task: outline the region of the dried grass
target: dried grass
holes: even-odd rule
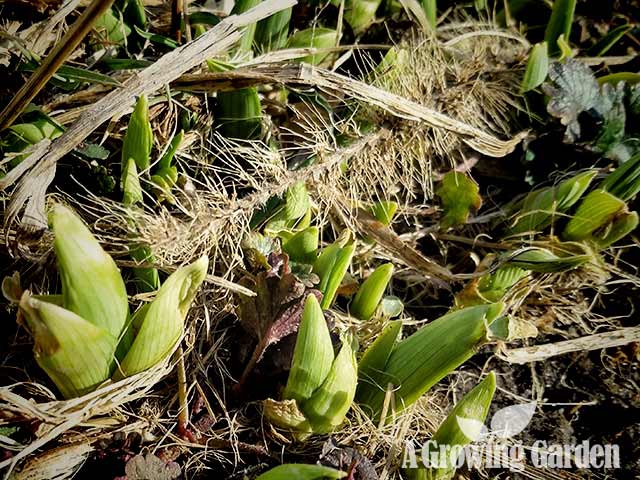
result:
[[[21,448],[11,448],[17,453],[12,457],[0,462],[0,468],[7,468],[4,478],[9,478],[10,473],[18,463],[46,446],[50,442],[57,440],[73,429],[85,428],[101,428],[100,424],[92,424],[91,420],[106,416],[111,419],[103,427],[124,426],[128,420],[120,408],[127,403],[147,397],[155,384],[171,372],[173,365],[166,359],[151,369],[118,382],[108,384],[84,396],[64,401],[56,400],[55,395],[41,384],[23,383],[0,387],[0,409],[3,413],[2,422],[21,421],[36,422],[39,426],[36,439]],[[26,388],[27,394],[21,392]],[[67,466],[74,467],[74,463]]]
[[[517,66],[526,51],[521,37],[496,32],[489,26],[457,24],[439,32],[440,38],[409,37],[397,47],[407,51],[407,57],[397,64],[397,73],[383,72],[369,84],[320,69],[309,68],[285,70],[266,57],[244,67],[246,79],[253,75],[262,83],[302,85],[328,93],[337,108],[351,109],[353,116],[338,122],[308,102],[296,106],[291,116],[299,122],[278,132],[288,140],[280,151],[260,142],[234,142],[206,131],[211,126],[205,110],[199,136],[186,143],[177,155],[178,162],[188,162],[192,175],[177,189],[174,204],[155,204],[144,210],[125,209],[120,203],[92,195],[65,197],[91,223],[98,238],[115,257],[124,258],[132,241],[150,245],[158,268],[172,269],[207,253],[214,259],[216,278],[210,278],[209,289],[198,297],[185,333],[188,404],[198,395],[218,402],[205,408],[217,419],[216,430],[205,433],[201,444],[188,443],[174,431],[178,409],[176,391],[160,391],[154,386],[171,372],[174,363],[168,359],[157,367],[77,399],[56,402],[54,395],[40,384],[19,384],[0,388],[0,407],[14,418],[42,423],[36,439],[30,445],[5,445],[18,453],[0,465],[11,469],[20,464],[20,478],[43,478],[30,475],[29,470],[50,472],[51,478],[70,478],[82,463],[97,440],[119,432],[148,430],[161,433],[149,443],[156,449],[174,447],[191,455],[184,468],[190,472],[202,471],[213,460],[236,467],[242,463],[242,452],[252,448],[238,441],[255,424],[250,405],[241,410],[227,410],[226,393],[212,378],[232,383],[224,352],[230,347],[220,322],[233,308],[229,296],[235,274],[243,268],[240,244],[253,214],[273,196],[280,196],[296,182],[305,181],[312,195],[320,226],[358,229],[357,209],[381,198],[395,197],[407,211],[433,196],[434,171],[468,160],[473,149],[494,157],[508,154],[520,140],[513,126],[511,112],[519,107]],[[434,390],[403,412],[392,425],[378,427],[355,406],[345,427],[335,435],[339,442],[359,447],[377,462],[383,478],[399,478],[397,471],[405,439],[428,436],[444,418],[453,383],[445,390]],[[586,272],[564,276],[541,276],[519,293],[513,311],[523,319],[540,317],[543,309],[553,311],[554,321],[578,323],[586,332],[597,327],[598,318],[589,316],[590,306],[580,289],[602,284],[602,276]],[[1,233],[16,247],[19,255],[43,263],[50,250],[50,239],[45,236],[30,243],[9,225]],[[312,166],[297,170],[287,168],[292,158],[312,152],[317,159]],[[175,120],[175,106],[168,103],[163,126],[158,128],[167,137]],[[358,327],[363,343],[374,337],[380,325],[366,324]],[[265,429],[264,442],[273,451],[283,444],[281,437]],[[369,132],[358,131],[355,118],[384,126]],[[346,146],[338,146],[337,135],[350,135],[354,140]],[[560,280],[571,287],[572,297],[556,289]],[[395,255],[377,247],[370,255],[385,258]],[[320,449],[320,439],[312,439],[306,450]],[[135,414],[126,408],[130,401],[140,407]],[[341,329],[353,326],[337,321]],[[63,440],[64,446],[50,446]],[[342,164],[349,163],[346,175]]]

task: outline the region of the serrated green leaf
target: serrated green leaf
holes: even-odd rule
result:
[[[440,222],[441,228],[445,229],[453,226],[465,224],[472,208],[476,210],[481,207],[482,200],[479,194],[479,189],[476,183],[463,173],[455,171],[451,171],[444,175],[440,185],[436,191],[436,195],[440,197],[444,214]]]
[[[626,114],[624,103],[625,93],[625,85],[621,83],[617,85],[606,84],[602,85],[600,99],[602,115],[602,124],[599,133],[594,142],[595,149],[605,154],[613,149],[622,141],[625,136]]]
[[[109,156],[110,152],[106,148],[101,145],[93,143],[86,143],[81,146],[75,149],[74,153],[78,154],[85,158],[92,160],[106,160]]]
[[[600,90],[597,82],[589,67],[574,59],[569,59],[563,62],[555,62],[550,65],[548,75],[552,83],[543,84],[543,91],[550,97],[547,106],[547,111],[553,116],[560,119],[561,123],[567,127],[565,137],[570,141],[576,141],[581,135],[580,124],[577,119],[582,112],[594,109],[601,114],[600,101]]]

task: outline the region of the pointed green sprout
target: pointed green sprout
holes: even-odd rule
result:
[[[357,397],[360,398],[365,395],[365,391],[369,389],[368,385],[372,382],[383,372],[391,353],[396,345],[400,340],[402,333],[402,321],[397,320],[388,322],[383,330],[365,352],[360,360],[358,365],[360,381],[358,388]]]
[[[8,136],[3,139],[3,149],[5,153],[15,153],[24,151],[28,147],[36,144],[44,139],[48,139],[52,140],[57,138],[64,132],[64,128],[47,115],[38,111],[38,117],[30,122],[21,124],[14,124],[7,129]],[[9,166],[13,168],[26,158],[26,154],[13,157],[9,162]]]
[[[126,206],[131,206],[143,203],[143,193],[135,161],[133,158],[130,158],[124,163],[121,180],[121,189],[123,193],[123,204]]]
[[[121,275],[112,258],[105,252],[79,217],[63,205],[55,205],[49,217],[55,237],[54,244],[62,286],[62,295],[36,296],[20,289],[17,277],[3,280],[2,293],[11,301],[18,304],[34,338],[34,349],[36,360],[66,398],[83,395],[92,391],[112,377],[121,357],[122,361],[114,378],[119,379],[152,367],[162,360],[173,350],[183,331],[184,319],[195,294],[206,275],[208,261],[205,256],[193,264],[180,269],[170,276],[152,303],[142,308],[130,319],[127,295]]]
[[[435,31],[437,22],[437,0],[421,0],[421,4],[428,22],[429,26],[431,30]]]
[[[315,433],[329,433],[333,431],[343,423],[346,415],[351,407],[355,395],[358,378],[356,356],[357,345],[352,338],[343,338],[341,348],[336,356],[326,377],[321,385],[308,400],[302,403],[300,407],[308,419]]]
[[[559,243],[552,243],[545,247],[529,247],[524,249],[520,252],[512,253],[510,255],[509,263],[514,266],[535,272],[548,273],[567,271],[572,270],[588,263],[596,264],[597,260],[596,253],[585,244],[578,242],[563,242]]]
[[[35,298],[25,290],[19,305],[34,338],[34,350],[36,361],[52,380],[65,398],[77,397],[93,391],[110,377],[114,364],[117,339],[106,330],[91,323],[65,308]]]
[[[627,211],[627,206],[625,202],[617,197],[603,190],[594,190],[586,196],[579,206],[575,214],[567,225],[563,233],[563,238],[567,240],[579,241],[589,239],[599,229],[605,226],[618,215]]]
[[[288,254],[291,260],[300,263],[313,264],[317,255],[319,235],[319,231],[317,227],[309,227],[296,233],[283,243],[282,248],[284,252]]]
[[[261,53],[265,53],[269,51],[277,50],[283,47],[287,39],[292,12],[292,8],[288,8],[274,14],[267,18],[259,21],[256,28],[254,38],[256,46],[257,52]]]
[[[299,230],[307,227],[311,217],[310,214],[311,201],[304,182],[298,182],[287,189],[285,196],[284,203],[280,205],[273,215],[266,224],[264,228],[265,233],[271,235],[277,235],[283,231]]]
[[[326,433],[333,431],[344,422],[345,417],[352,404],[357,384],[357,367],[355,354],[357,347],[355,340],[347,335],[342,338],[342,345],[338,355],[334,357],[333,347],[329,330],[321,308],[315,296],[311,294],[306,299],[297,337],[289,376],[281,401],[269,399],[263,404],[265,416],[274,424],[293,431],[297,434]]]
[[[553,3],[552,13],[546,28],[544,39],[549,47],[549,54],[554,57],[559,53],[558,40],[562,35],[568,41],[570,34],[573,21],[576,4],[576,0],[555,0]]]
[[[115,14],[113,8],[109,8],[106,12],[96,19],[93,25],[93,29],[96,33],[92,36],[97,41],[94,48],[103,48],[103,45],[110,46],[119,46],[124,44],[131,31],[130,27],[124,22],[120,13]]]
[[[117,369],[114,379],[118,380],[150,368],[168,356],[174,349],[181,337],[184,327],[184,321],[193,300],[200,286],[207,275],[208,263],[208,257],[205,255],[193,263],[177,270],[169,276],[163,284],[142,318],[138,320],[141,325],[131,347]]]
[[[334,355],[330,334],[320,305],[315,295],[309,295],[306,300],[294,351],[291,368],[286,387],[283,393],[283,399],[293,399],[300,403],[307,401],[328,375]]]
[[[629,159],[607,176],[598,189],[591,192],[583,199],[574,215],[568,223],[562,235],[563,239],[578,241],[587,241],[601,249],[609,246],[632,232],[638,225],[638,212],[630,212],[627,202],[633,199],[640,191],[640,153]]]
[[[507,292],[521,280],[531,273],[527,270],[510,264],[506,264],[499,267],[495,272],[486,274],[479,279],[471,281],[455,298],[455,304],[457,308],[461,308],[474,305],[493,303],[503,301]]]
[[[355,245],[353,242],[341,247],[341,241],[337,241],[324,249],[320,254],[314,263],[313,270],[320,278],[318,289],[323,293],[322,308],[327,309],[333,304],[339,287],[350,265],[352,257],[355,251]]]
[[[54,234],[54,245],[62,286],[63,303],[65,308],[99,328],[103,329],[115,339],[119,339],[127,321],[129,313],[127,292],[119,270],[112,258],[105,252],[81,219],[68,208],[58,204],[53,209],[49,218]]]
[[[360,367],[360,383],[356,398],[374,420],[379,420],[389,384],[394,385],[393,394],[395,398],[395,412],[399,412],[413,403],[439,381],[471,357],[479,347],[495,336],[490,326],[500,318],[504,305],[500,304],[491,304],[465,308],[449,313],[425,326],[409,337],[390,348],[391,339],[398,334],[395,328],[389,331],[382,341],[374,343],[365,354],[369,366]],[[382,360],[386,355],[389,357],[382,368]],[[391,418],[394,412],[387,412],[387,419]]]
[[[393,265],[389,263],[380,266],[363,282],[352,302],[349,311],[355,317],[362,320],[369,320],[375,312],[382,298],[393,273]]]
[[[510,234],[523,234],[527,232],[538,232],[549,226],[556,217],[566,212],[578,201],[589,187],[597,172],[593,170],[586,170],[560,183],[556,186],[542,188],[529,193],[522,202],[517,203],[514,207],[517,217],[515,223],[510,229]]]
[[[345,2],[345,12],[344,17],[345,19],[353,29],[354,33],[359,34],[365,31],[375,20],[376,16],[376,12],[381,3],[381,0],[349,0]],[[333,0],[334,5],[339,5],[340,1]]]
[[[251,52],[254,41],[256,29],[256,22],[245,27],[242,38],[238,47],[238,52]],[[241,14],[258,5],[262,0],[237,0],[234,4],[231,14]]]
[[[153,134],[149,118],[148,103],[146,95],[141,95],[137,101],[130,119],[124,139],[122,150],[122,159],[123,171],[125,166],[129,159],[133,158],[139,172],[147,170],[150,164],[150,156],[153,145]]]
[[[398,204],[393,201],[379,201],[374,204],[371,208],[371,212],[377,220],[386,226],[390,225],[396,212],[398,208]]]
[[[615,218],[609,223],[605,229],[596,236],[592,237],[593,241],[601,248],[606,248],[621,239],[625,237],[636,229],[639,223],[639,216],[637,212],[626,212],[626,211],[617,214]]]
[[[215,113],[217,127],[222,135],[228,138],[244,140],[251,140],[260,138],[262,134],[263,124],[261,103],[258,91],[255,87],[248,87],[226,92],[218,92]],[[250,56],[258,24],[253,23],[246,27],[236,53],[245,56]],[[241,0],[234,3],[232,14],[241,14],[249,10],[258,4],[261,0]],[[209,71],[221,71],[233,69],[232,65],[224,65],[219,62],[209,62]]]
[[[158,198],[161,200],[165,199],[172,202],[171,190],[178,180],[178,171],[176,166],[172,164],[173,159],[183,140],[185,133],[181,130],[178,134],[173,137],[166,152],[159,161],[151,177],[151,180],[157,188]]]
[[[459,425],[463,422],[471,423],[475,426],[484,424],[496,389],[496,378],[494,372],[490,372],[484,379],[458,402],[438,429],[432,439],[433,448],[428,451],[433,451],[440,446],[447,446],[452,452],[456,448],[464,447],[474,440],[467,437]],[[431,466],[427,468],[410,469],[405,471],[409,480],[450,480],[456,471],[454,459],[446,457],[447,465]]]
[[[133,267],[136,285],[139,292],[151,292],[157,290],[160,286],[160,282],[158,270],[156,268],[148,267]],[[130,249],[131,258],[135,261],[141,263],[154,263],[154,257],[150,247],[146,245],[139,245]]]
[[[624,201],[628,201],[634,198],[640,191],[640,152],[626,161],[607,176],[600,186],[601,189],[611,194]]]

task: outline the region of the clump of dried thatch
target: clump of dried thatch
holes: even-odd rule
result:
[[[336,216],[341,225],[357,229],[356,209],[382,196],[394,196],[404,203],[431,198],[435,170],[460,161],[474,149],[487,155],[502,156],[510,152],[518,142],[508,111],[517,106],[517,75],[512,68],[524,54],[520,38],[498,35],[499,42],[485,34],[474,34],[474,29],[462,26],[443,31],[442,37],[414,37],[397,46],[408,54],[399,60],[392,75],[382,72],[370,84],[323,69],[254,63],[243,68],[247,77],[258,74],[262,83],[305,85],[326,94],[336,108],[348,113],[341,122],[320,112],[309,114],[315,107],[305,104],[298,106],[297,124],[289,124],[277,132],[289,141],[278,151],[261,142],[235,142],[207,132],[178,152],[178,161],[189,161],[190,178],[185,178],[172,203],[134,210],[91,194],[66,199],[80,211],[110,253],[122,260],[133,242],[151,246],[157,267],[170,269],[208,253],[215,261],[217,275],[231,281],[242,260],[240,244],[253,214],[272,197],[281,195],[296,182],[305,181],[317,208],[316,222],[327,229]],[[174,368],[169,359],[152,369],[73,400],[57,401],[52,393],[40,385],[17,385],[0,388],[0,407],[21,420],[35,420],[43,426],[30,445],[6,446],[17,454],[0,465],[11,468],[62,438],[67,446],[48,451],[45,457],[22,464],[22,473],[45,469],[57,478],[69,478],[91,451],[94,441],[118,431],[156,427],[167,435],[155,445],[174,443],[180,448],[198,449],[187,468],[201,469],[200,459],[217,454],[207,450],[207,441],[230,448],[237,463],[240,450],[237,434],[247,427],[241,411],[226,411],[223,393],[206,380],[213,368],[216,378],[231,378],[218,356],[225,336],[212,337],[218,319],[229,309],[228,290],[238,287],[210,277],[210,282],[223,287],[223,291],[212,290],[199,297],[185,334],[188,347],[184,360],[190,373],[182,388],[191,399],[197,389],[203,398],[214,395],[219,401],[227,427],[209,434],[201,446],[189,445],[164,425],[169,419],[173,425],[178,414],[150,398],[146,417],[127,411],[124,404],[151,396],[156,384]],[[366,447],[391,479],[399,466],[386,461],[390,451],[401,453],[403,440],[419,429],[423,436],[433,431],[444,415],[443,392],[435,392],[405,411],[393,425],[378,427],[355,408],[349,425],[336,437],[343,442]],[[27,246],[29,255],[42,261],[50,247],[46,236]],[[315,163],[303,169],[289,170],[289,162],[296,154],[315,156]],[[359,131],[355,118],[383,126],[368,132]],[[114,98],[128,98],[147,89],[130,80],[134,88]],[[3,233],[21,248],[22,239],[9,225]],[[339,146],[337,134],[351,136],[350,144]],[[87,117],[80,117],[78,129],[87,134],[96,126],[81,128]],[[38,190],[38,200],[44,197],[44,189]],[[173,398],[177,392],[161,392]],[[54,153],[53,168],[60,153]]]

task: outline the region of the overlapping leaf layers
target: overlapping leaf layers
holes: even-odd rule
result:
[[[3,291],[9,300],[16,302],[34,338],[34,352],[38,363],[53,381],[65,398],[81,396],[94,390],[110,379],[118,380],[150,368],[167,358],[176,347],[183,333],[184,320],[194,297],[206,274],[208,259],[204,257],[190,265],[176,271],[166,280],[153,301],[131,316],[124,282],[114,261],[101,247],[81,220],[68,208],[58,205],[53,208],[50,219],[55,238],[54,244],[62,286],[62,295],[44,296],[33,295],[29,290],[21,292],[18,276],[3,280]]]
[[[426,1],[413,13],[426,31],[405,35],[377,61],[356,54],[349,76],[323,67],[344,65],[348,58],[340,58],[344,28],[322,18],[311,27],[293,31],[291,8],[248,26],[235,49],[206,63],[206,71],[180,78],[163,95],[139,97],[124,133],[118,170],[121,202],[96,199],[92,212],[107,212],[109,247],[124,247],[133,261],[137,293],[156,292],[154,300],[131,315],[122,274],[79,218],[63,207],[55,206],[51,218],[62,288],[62,297],[41,297],[21,291],[17,277],[2,284],[5,295],[17,303],[35,340],[36,360],[65,397],[76,397],[158,365],[174,350],[183,333],[185,316],[209,266],[205,252],[215,254],[216,267],[238,280],[235,312],[242,332],[231,340],[241,347],[234,401],[246,400],[256,371],[276,350],[283,375],[270,377],[269,393],[259,398],[270,441],[316,441],[326,433],[349,439],[363,424],[380,434],[383,450],[397,445],[395,425],[425,410],[420,399],[487,344],[535,335],[535,327],[513,323],[508,313],[516,312],[541,276],[606,268],[603,254],[637,227],[638,216],[630,204],[640,189],[640,161],[632,131],[621,118],[628,111],[630,128],[637,120],[638,88],[623,84],[600,86],[587,69],[571,60],[553,64],[548,57],[565,52],[574,2],[556,2],[544,43],[533,47],[525,74],[513,66],[523,59],[528,43],[515,34],[456,24],[436,32],[436,2]],[[584,116],[598,117],[602,124],[589,150],[621,163],[569,172],[554,185],[537,188],[486,219],[472,217],[489,195],[468,173],[477,160],[510,154],[520,139],[513,139],[517,93],[535,91],[547,78],[548,111],[564,123],[568,141],[582,140]],[[175,49],[176,41],[151,32],[140,1],[121,2],[98,21],[91,45],[117,55],[130,48],[142,51],[147,42]],[[412,436],[461,447],[472,441],[459,429],[458,417],[482,424],[496,388],[495,374],[489,373],[452,409],[434,433],[412,430]],[[23,161],[26,146],[61,135],[63,127],[43,113],[33,123],[13,125],[8,144],[12,167]],[[455,274],[444,240],[472,242],[477,233],[492,235],[476,274]],[[383,10],[400,14],[397,4],[353,0],[340,11],[356,38],[368,31]],[[411,317],[415,277],[420,290],[436,290],[449,304],[438,318],[417,326]],[[317,465],[286,464],[265,473],[258,478],[341,478],[353,474]],[[197,333],[200,348],[193,363],[206,372],[218,353],[208,321]],[[453,464],[404,472],[409,478],[452,478]],[[220,19],[199,11],[190,33],[197,36]],[[429,235],[441,243],[426,257],[416,239]],[[213,389],[234,381],[223,363],[219,377],[206,384]],[[230,415],[226,403],[220,407],[231,428],[256,419]],[[161,284],[157,266],[184,264]],[[236,2],[232,14],[241,14],[259,3],[251,0]],[[180,116],[161,104],[175,100],[184,111]],[[369,452],[382,464],[388,464],[374,444]],[[436,204],[425,221],[423,202]],[[227,348],[227,338],[214,326],[214,334]],[[281,59],[302,62],[303,66],[278,63]],[[461,290],[458,280],[471,279]]]

